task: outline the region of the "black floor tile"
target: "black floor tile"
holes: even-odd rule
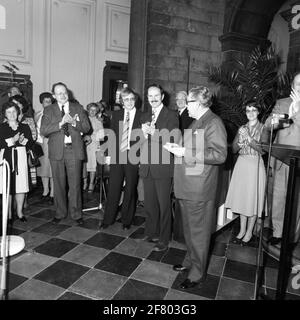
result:
[[[53,238],[35,248],[34,251],[43,254],[59,258],[77,246],[79,244],[61,239],[55,238]]]
[[[135,239],[139,236],[142,235],[144,235],[144,228],[140,227],[142,228],[139,228],[129,236],[130,238]]]
[[[71,227],[70,226],[62,224],[55,224],[51,222],[48,222],[36,228],[31,230],[33,232],[41,233],[52,236],[56,236],[67,229]]]
[[[215,241],[214,240],[211,244],[209,252],[209,254],[212,254],[217,256],[224,257],[226,253],[227,245],[226,243]]]
[[[154,261],[161,262],[165,255],[167,254],[168,250],[164,250],[166,251],[155,252],[157,251],[150,251],[152,252],[148,255],[147,259],[150,260]]]
[[[154,285],[140,281],[129,279],[124,285],[115,295],[112,300],[163,300],[168,290],[167,288],[163,288],[159,286]]]
[[[22,230],[12,227],[8,226],[7,229],[6,234],[9,235],[19,235],[27,231],[24,230]],[[0,227],[1,228],[0,233],[1,237],[2,235],[2,224]]]
[[[61,260],[59,260],[38,274],[34,278],[66,289],[72,285],[76,281],[84,274],[89,270],[89,268],[69,262]]]
[[[254,283],[255,279],[256,267],[257,266],[235,261],[234,261],[227,259],[223,275],[225,277],[231,278],[235,279],[252,283]]]
[[[50,209],[46,208],[48,209],[44,209],[37,213],[32,215],[33,217],[43,219],[48,221],[53,219],[55,216],[55,210]]]
[[[274,258],[271,256],[265,253],[264,252],[263,259],[263,263],[265,267],[274,268],[278,269],[279,267],[279,261]]]
[[[133,220],[132,224],[136,226],[141,226],[145,221],[145,217],[139,216],[136,215]]]
[[[100,261],[94,268],[113,273],[128,277],[132,274],[132,273],[142,261],[142,259],[117,253],[115,252],[111,252]]]
[[[58,300],[93,300],[89,298],[72,292],[67,292],[65,293],[60,297],[59,298]]]
[[[6,289],[8,289],[8,291],[11,291],[16,288],[20,285],[27,280],[29,279],[27,278],[22,276],[7,272],[6,281]],[[2,275],[2,271],[1,269],[1,273]]]
[[[186,278],[187,274],[185,273],[179,273],[174,282],[172,286],[172,288],[183,292],[187,292],[188,293],[197,295],[211,299],[215,299],[218,288],[220,277],[208,274],[207,273],[206,281],[202,284],[198,286],[188,289],[182,289],[181,290],[180,285]]]
[[[276,296],[276,290],[275,290],[268,288],[267,289],[267,297],[266,295],[265,299],[275,300]],[[300,300],[300,295],[293,294],[289,293],[286,293],[284,299],[285,300]]]
[[[99,221],[100,223],[99,219],[94,218],[90,218],[85,220],[84,221],[83,225],[80,226],[91,230],[99,230]]]
[[[186,251],[181,249],[173,248],[170,247],[165,255],[162,257],[161,262],[173,265],[180,264],[182,264],[186,254]]]
[[[125,239],[124,237],[108,234],[101,232],[97,233],[97,234],[86,241],[85,244],[110,250],[114,249],[117,245]]]

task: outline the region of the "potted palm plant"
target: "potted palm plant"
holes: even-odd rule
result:
[[[262,111],[260,115],[261,121],[264,122],[266,118],[272,110],[277,99],[289,95],[290,81],[290,75],[287,73],[278,73],[281,62],[279,55],[275,51],[272,45],[265,48],[261,47],[257,47],[249,54],[248,58],[236,59],[234,62],[234,67],[229,67],[226,63],[219,66],[209,66],[208,73],[209,80],[220,86],[218,93],[213,97],[214,101],[213,111],[222,118],[227,128],[229,136],[229,140],[233,139],[235,133],[238,127],[247,122],[243,107],[246,103],[253,100],[260,104]]]

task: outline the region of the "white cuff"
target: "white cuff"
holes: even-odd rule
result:
[[[14,145],[15,145],[15,143],[13,139],[14,138],[7,138],[9,139],[5,139],[6,143],[7,143],[8,147],[10,147]]]

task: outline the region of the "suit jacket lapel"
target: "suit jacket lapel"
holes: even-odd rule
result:
[[[57,103],[56,102],[53,106],[53,113],[56,119],[57,118],[61,118],[62,120],[62,116],[61,111]]]
[[[136,111],[132,127],[132,129],[138,128],[139,126],[139,112],[137,109]]]
[[[165,106],[164,105],[160,112],[157,119],[156,118],[156,122],[155,124],[156,128],[160,129],[164,128],[164,124],[167,122],[165,120],[167,116],[167,110]]]

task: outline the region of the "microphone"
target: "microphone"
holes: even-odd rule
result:
[[[278,122],[277,123],[282,125],[287,124],[285,125],[290,125],[294,123],[293,119],[290,119],[288,114],[272,114],[273,120],[273,121],[275,120],[274,124],[275,122],[276,124],[276,118]]]
[[[282,119],[285,120],[283,119],[288,119],[289,117],[289,115],[287,114],[279,114],[273,113],[272,116],[275,117],[279,118],[280,120]]]

